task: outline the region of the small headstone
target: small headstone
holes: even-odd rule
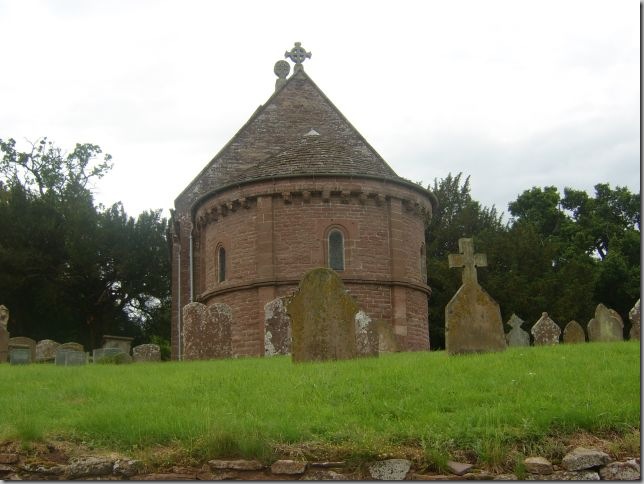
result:
[[[287,310],[292,322],[292,357],[294,362],[347,359],[356,358],[355,316],[359,309],[352,297],[348,294],[340,277],[332,269],[318,268],[309,271],[304,275],[295,294],[288,303]]]
[[[541,317],[533,326],[531,330],[535,346],[544,345],[553,345],[559,343],[561,332],[561,328],[549,317],[547,312],[543,312]]]
[[[473,239],[463,238],[459,240],[459,254],[449,254],[449,268],[463,267],[462,280],[462,285],[447,305],[445,309],[445,341],[448,354],[456,354],[478,352],[501,351],[506,349],[506,343],[499,305],[478,283],[477,278],[476,267],[487,267],[487,260],[485,254],[474,254]]]
[[[582,326],[575,320],[571,320],[564,329],[563,336],[563,342],[567,344],[580,343],[586,342],[586,338],[584,330]]]
[[[593,342],[598,341],[623,341],[623,322],[621,316],[615,311],[606,307],[602,304],[598,304],[595,312],[595,316],[588,324],[588,333],[589,341]]]
[[[232,357],[232,342],[231,338],[232,318],[232,311],[229,305],[218,303],[208,306],[194,302],[183,307],[183,326],[184,360],[195,360],[221,358]]]
[[[9,339],[9,350],[13,347],[28,347],[31,352],[31,362],[36,361],[36,341],[30,338],[26,337],[14,337]]]
[[[58,346],[57,351],[60,350],[71,350],[80,352],[84,352],[84,348],[81,344],[74,342],[68,342],[62,344]]]
[[[530,340],[529,333],[521,328],[521,325],[525,322],[515,314],[512,315],[510,319],[507,323],[512,328],[506,335],[506,339],[508,346],[514,347],[517,346],[530,346]]]
[[[378,353],[395,352],[401,351],[393,329],[387,321],[383,320],[378,320],[376,323],[376,331],[378,335]]]
[[[134,362],[156,362],[161,361],[161,353],[159,345],[153,344],[143,344],[133,348],[132,352]]]
[[[361,310],[356,313],[354,320],[355,320],[356,344],[357,354],[360,356],[379,356],[379,335],[374,324],[369,316],[363,311]]]
[[[131,343],[134,338],[130,337],[117,336],[109,335],[103,335],[103,343],[102,348],[117,348],[121,349],[123,353],[130,354],[131,348]]]
[[[31,349],[28,347],[22,347],[12,346],[9,351],[10,364],[14,365],[29,364],[32,362],[31,355]]]
[[[3,305],[0,305],[0,363],[7,362],[9,357],[9,344],[10,334],[7,329],[9,317],[9,311],[7,307]]]
[[[264,356],[286,355],[291,353],[291,345],[292,341],[291,332],[291,321],[286,311],[286,304],[285,306],[286,297],[279,297],[267,303],[264,307],[265,318],[264,319],[265,323]]]
[[[629,319],[631,323],[631,327],[629,336],[631,340],[640,340],[641,317],[640,308],[640,299],[638,299],[634,306],[629,312]]]
[[[61,345],[57,342],[49,339],[39,341],[36,345],[36,362],[44,362],[51,361],[55,360],[56,350]]]
[[[86,353],[82,351],[78,351],[73,349],[62,349],[59,347],[56,353],[55,364],[62,366],[75,366],[88,364],[87,363],[88,358]]]

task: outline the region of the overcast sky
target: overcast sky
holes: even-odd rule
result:
[[[415,1],[326,1],[69,0],[0,0],[0,139],[12,137],[20,142],[45,136],[68,151],[78,142],[96,143],[113,156],[114,170],[96,185],[97,200],[107,206],[121,200],[130,216],[151,208],[171,209],[174,199],[274,91],[273,66],[297,40],[313,55],[304,65],[306,72],[399,175],[426,185],[451,173],[470,174],[473,198],[507,213],[507,204],[531,186],[568,186],[589,191],[600,181],[640,191],[640,97],[639,4],[638,0],[574,1]]]

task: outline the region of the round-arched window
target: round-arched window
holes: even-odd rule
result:
[[[338,271],[344,271],[344,235],[339,229],[334,229],[329,232],[328,239],[328,262],[331,269]]]

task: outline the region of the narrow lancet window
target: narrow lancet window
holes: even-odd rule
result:
[[[224,248],[220,246],[218,253],[218,282],[222,282],[226,280],[226,252]]]
[[[328,237],[329,267],[334,270],[339,271],[344,271],[344,236],[340,230],[335,229],[330,232]]]

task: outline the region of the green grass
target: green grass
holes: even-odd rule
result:
[[[343,449],[343,453],[358,456],[379,455],[385,448],[416,447],[423,450],[427,462],[441,469],[452,451],[467,450],[489,465],[497,465],[509,447],[520,443],[526,449],[553,435],[569,435],[577,431],[628,433],[640,427],[640,345],[628,342],[511,349],[502,353],[449,357],[443,352],[401,353],[350,361],[296,364],[286,357],[126,365],[91,365],[83,367],[58,367],[50,365],[0,366],[0,440],[12,439],[26,441],[57,439],[84,442],[99,448],[145,451],[159,445],[177,448],[193,458],[236,457],[269,458],[274,449],[301,446]]]

